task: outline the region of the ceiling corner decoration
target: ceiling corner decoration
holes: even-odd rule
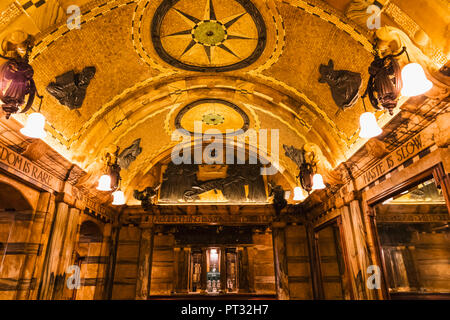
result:
[[[138,4],[133,17],[133,41],[135,49],[141,59],[151,66],[159,69],[164,72],[184,70],[198,72],[224,72],[244,69],[248,71],[258,68],[267,68],[267,64],[273,64],[282,53],[285,32],[281,17],[272,1],[263,4],[245,0],[202,0],[198,1],[180,0],[160,0],[156,1],[143,1]]]

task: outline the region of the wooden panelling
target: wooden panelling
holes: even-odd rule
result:
[[[151,278],[150,291],[150,295],[169,295],[173,292],[174,288],[174,247],[175,239],[173,235],[156,234],[154,237],[154,241],[152,263]]]
[[[311,272],[310,271],[310,259],[305,227],[301,225],[293,225],[291,226],[287,226],[285,230],[287,262],[288,268],[290,299],[313,299]]]

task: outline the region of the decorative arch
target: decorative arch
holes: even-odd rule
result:
[[[0,211],[20,211],[33,210],[32,206],[23,194],[15,187],[9,184],[0,181]]]
[[[82,243],[101,243],[103,240],[103,235],[101,229],[95,222],[88,220],[86,220],[81,224],[80,229],[80,233],[79,242]]]

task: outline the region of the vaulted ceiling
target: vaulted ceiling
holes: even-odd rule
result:
[[[121,174],[128,192],[152,183],[158,177],[152,170],[169,156],[177,141],[171,141],[171,134],[180,126],[188,127],[193,120],[203,121],[204,128],[217,128],[218,120],[222,130],[245,126],[249,129],[278,129],[280,143],[300,148],[306,143],[316,144],[323,153],[323,160],[331,169],[348,157],[358,140],[358,119],[364,109],[360,99],[353,107],[343,110],[336,106],[327,83],[319,83],[319,66],[333,59],[335,70],[347,70],[362,74],[362,91],[368,80],[367,70],[372,60],[372,35],[348,10],[373,1],[331,0],[327,1],[277,0],[178,0],[134,0],[31,0],[3,0],[0,6],[0,37],[5,38],[11,31],[20,29],[36,37],[36,43],[31,59],[39,92],[44,95],[43,113],[48,120],[46,141],[59,152],[92,174],[92,180],[98,173],[105,153],[114,151],[116,147],[126,148],[136,139],[141,138],[142,154]],[[392,2],[400,13],[385,14],[387,24],[403,27],[401,19],[407,17],[429,36],[446,61],[449,51],[448,35],[449,9],[446,0],[437,0],[419,4],[398,0]],[[59,76],[71,70],[78,73],[88,66],[96,67],[96,74],[89,84],[82,108],[73,110],[61,104],[44,89]],[[280,164],[284,185],[295,186],[296,166],[280,151]],[[65,13],[71,4],[81,7],[81,29],[68,30],[66,21],[70,15]],[[386,114],[376,113],[381,119]]]

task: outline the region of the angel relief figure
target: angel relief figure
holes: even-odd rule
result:
[[[141,154],[142,153],[142,149],[140,146],[141,139],[140,138],[135,140],[132,144],[121,152],[118,156],[118,162],[119,166],[123,169],[128,169],[129,165],[134,161],[136,160],[137,156]]]

